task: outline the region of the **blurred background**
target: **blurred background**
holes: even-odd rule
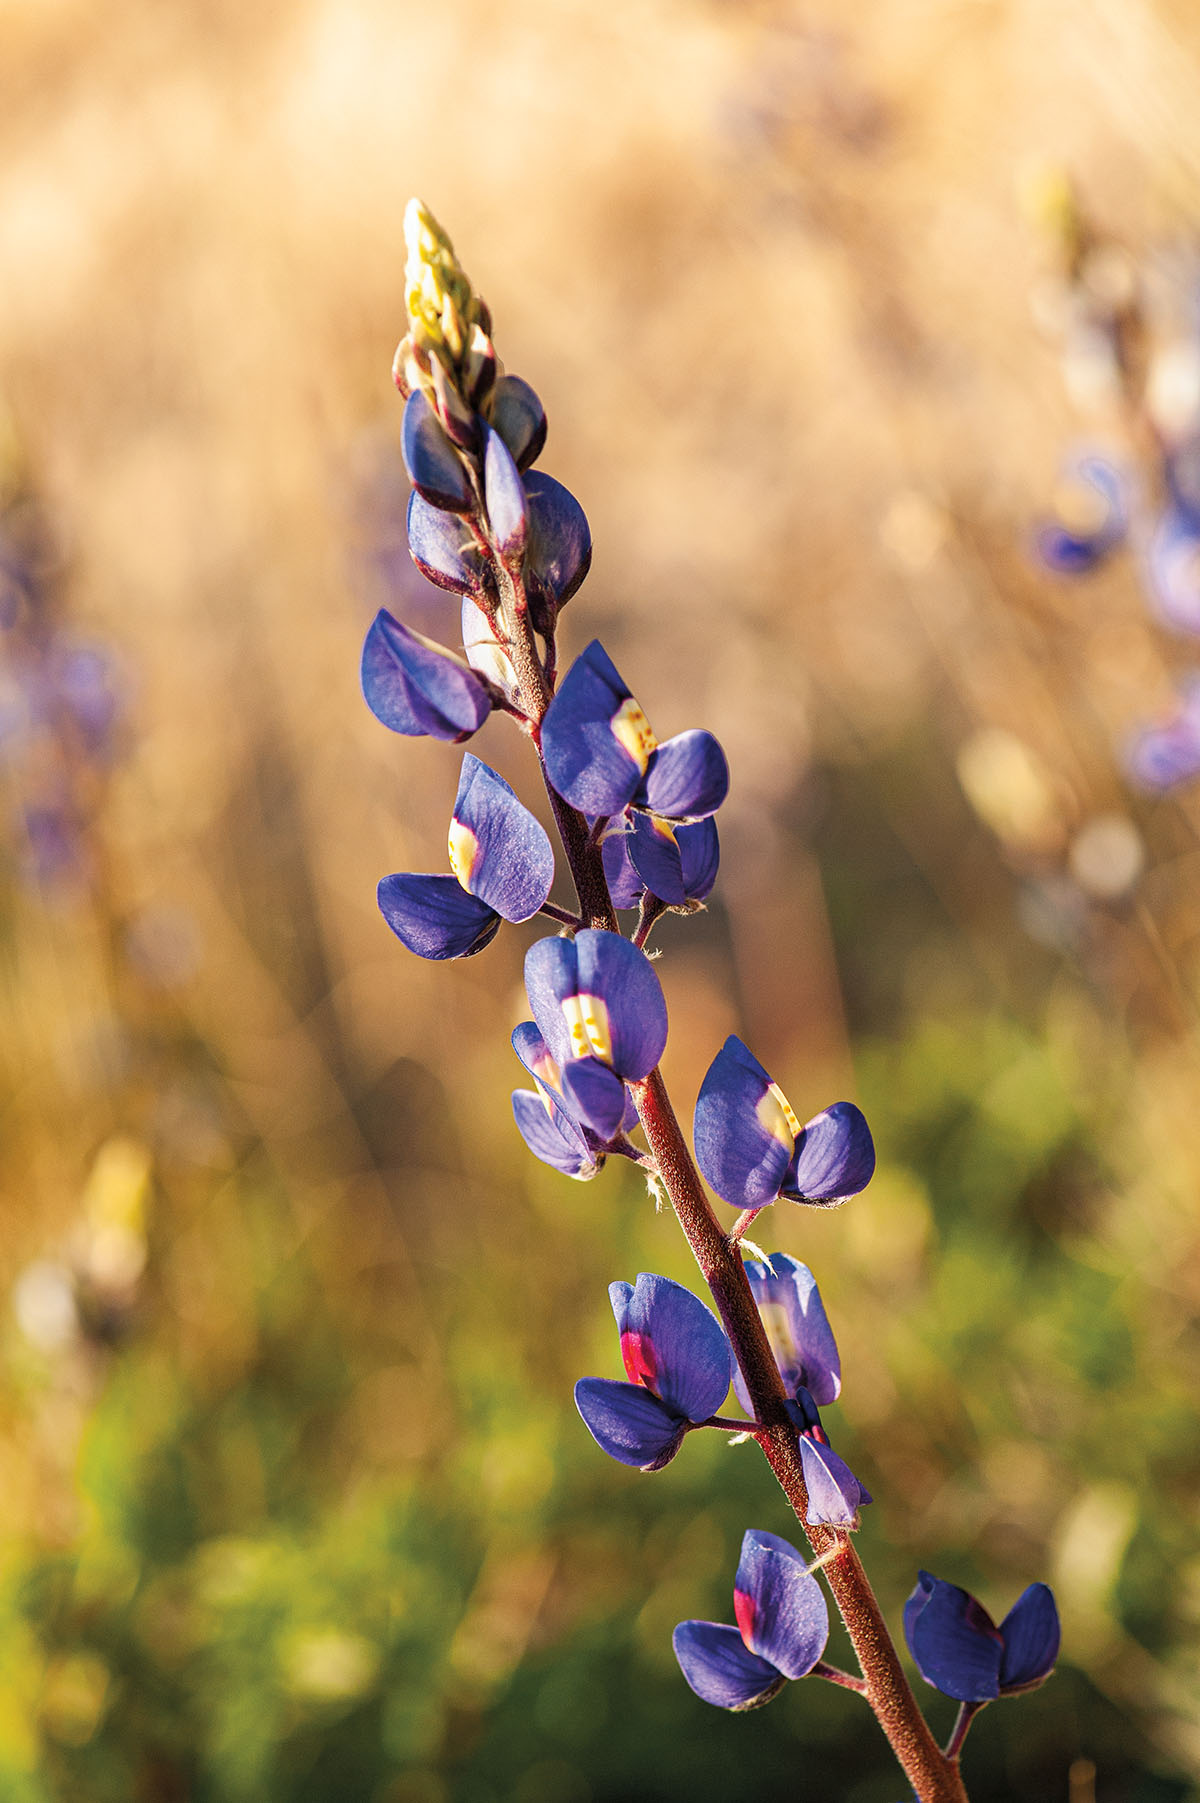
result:
[[[452,640],[457,610],[410,567],[391,355],[403,328],[403,205],[416,192],[435,210],[494,312],[499,354],[547,403],[546,468],[579,495],[595,534],[594,572],[563,621],[568,655],[600,633],[661,734],[708,725],[731,754],[721,876],[708,913],[658,928],[673,1030],[665,1068],[682,1116],[725,1033],[742,1033],[805,1117],[844,1093],[874,1125],[881,1169],[863,1198],[820,1216],[781,1205],[757,1237],[812,1264],[840,1339],[846,1384],[830,1437],[875,1494],[861,1549],[893,1621],[921,1566],[974,1589],[998,1619],[1032,1580],[1055,1584],[1066,1629],[1059,1675],[975,1724],[963,1764],[976,1803],[1176,1803],[1200,1797],[1200,1214],[1200,799],[1176,698],[1198,658],[1186,605],[1164,606],[1145,545],[1164,506],[1178,514],[1200,418],[1200,19],[1176,0],[741,0],[267,2],[0,0],[0,391],[0,1193],[0,1795],[17,1803],[700,1803],[746,1797],[896,1803],[901,1779],[856,1698],[813,1683],[745,1719],[705,1708],[681,1682],[668,1637],[683,1616],[725,1618],[743,1528],[789,1529],[763,1461],[703,1435],[654,1479],[606,1461],[573,1411],[575,1377],[620,1374],[605,1285],[646,1268],[695,1282],[684,1242],[630,1168],[572,1185],[526,1155],[508,1109],[526,927],[452,968],[424,966],[390,938],[373,900],[382,873],[441,869],[458,756],[386,733],[357,692],[360,638],[377,606]],[[1140,510],[1123,545],[1079,475],[1081,446],[1112,463]],[[1130,780],[1131,737],[1158,720],[1184,736],[1179,782]],[[518,741],[493,720],[473,747],[539,806]],[[1171,580],[1197,584],[1198,526]],[[921,1687],[941,1733],[954,1706]]]

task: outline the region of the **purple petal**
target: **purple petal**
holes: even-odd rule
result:
[[[537,941],[526,956],[525,980],[533,1014],[556,1062],[562,1067],[575,1056],[598,1056],[625,1079],[641,1079],[660,1059],[667,1037],[666,1007],[657,975],[644,953],[617,934],[600,929],[584,929],[571,939],[557,938]]]
[[[642,1385],[598,1378],[585,1378],[578,1381],[574,1392],[577,1408],[594,1439],[608,1455],[621,1462],[648,1471],[662,1469],[678,1452],[686,1430],[686,1423]]]
[[[569,1061],[561,1070],[565,1105],[574,1118],[593,1132],[604,1142],[610,1141],[621,1131],[626,1112],[626,1091],[621,1079],[605,1064],[594,1058],[583,1058]]]
[[[1147,571],[1151,593],[1160,615],[1168,625],[1190,633],[1200,633],[1200,528],[1184,511],[1170,510],[1162,517],[1153,533],[1147,553]]]
[[[479,596],[486,593],[490,585],[490,571],[467,524],[459,517],[434,507],[415,490],[408,497],[407,530],[410,553],[419,570],[435,585],[461,595]]]
[[[402,432],[402,448],[405,464],[413,484],[432,506],[455,512],[468,512],[472,505],[471,487],[462,462],[421,390],[415,389],[405,405]]]
[[[602,1161],[593,1155],[582,1135],[559,1109],[549,1112],[541,1094],[519,1089],[512,1094],[513,1113],[518,1129],[528,1148],[539,1160],[573,1178],[587,1180],[596,1174]]]
[[[789,1543],[766,1531],[750,1530],[745,1534],[735,1584],[735,1615],[746,1648],[772,1664],[789,1680],[806,1676],[824,1652],[829,1632],[828,1610],[820,1585],[808,1570],[803,1556]]]
[[[721,1324],[694,1294],[674,1281],[649,1273],[641,1273],[631,1293],[624,1284],[609,1287],[621,1339],[622,1355],[629,1377],[661,1398],[675,1415],[693,1422],[703,1421],[718,1410],[728,1394],[733,1358]]]
[[[1181,686],[1179,705],[1172,716],[1143,730],[1130,744],[1125,761],[1132,777],[1144,788],[1161,793],[1200,774],[1200,680],[1193,676]]]
[[[380,910],[391,929],[408,949],[426,959],[441,960],[470,956],[484,949],[494,938],[500,924],[498,914],[474,896],[467,894],[454,876],[403,873],[386,876],[378,885],[377,897]]]
[[[585,514],[574,496],[561,484],[541,472],[532,472],[524,479],[530,517],[529,539],[525,560],[526,583],[561,608],[579,588],[589,570],[592,552],[590,531]]]
[[[1058,1612],[1052,1592],[1045,1584],[1036,1583],[1025,1590],[1001,1623],[999,1629],[1003,1642],[999,1679],[1001,1695],[1031,1688],[1043,1682],[1053,1669],[1059,1653],[1061,1634]]]
[[[670,823],[655,816],[637,813],[633,815],[627,839],[629,859],[646,889],[670,905],[681,906],[687,898],[683,877],[681,853]]]
[[[673,1632],[673,1647],[685,1679],[696,1695],[714,1706],[740,1712],[760,1706],[770,1700],[787,1681],[772,1665],[748,1651],[737,1628],[723,1624],[692,1620],[680,1623]]]
[[[621,813],[640,785],[654,742],[647,721],[598,641],[594,641],[569,668],[546,712],[542,728],[542,746],[550,781],[563,799],[586,814],[611,816]]]
[[[805,1124],[797,1139],[795,1152],[780,1188],[783,1195],[795,1201],[832,1206],[860,1192],[872,1178],[876,1161],[872,1137],[863,1113],[851,1102],[838,1102]]]
[[[511,564],[520,557],[528,535],[529,511],[525,490],[516,466],[501,435],[493,429],[488,430],[484,458],[484,485],[485,503],[494,541],[503,558]]]
[[[859,1509],[872,1501],[871,1496],[842,1459],[823,1441],[818,1441],[809,1434],[802,1434],[799,1441],[802,1469],[809,1498],[807,1524],[851,1525]]]
[[[815,1280],[809,1268],[790,1255],[775,1253],[767,1263],[747,1262],[746,1273],[786,1390],[792,1395],[801,1386],[809,1392],[817,1405],[825,1406],[837,1400],[841,1386],[839,1353]],[[742,1404],[751,1412],[748,1402]]]
[[[714,820],[708,818],[694,823],[684,823],[676,828],[676,840],[680,853],[685,894],[689,900],[705,900],[711,892],[716,880],[719,864],[719,842],[717,828]]]
[[[541,1033],[533,1022],[523,1022],[516,1027],[511,1036],[512,1047],[526,1069],[539,1085],[561,1102],[561,1071],[551,1054]]]
[[[630,833],[624,830],[613,830],[602,841],[602,860],[611,898],[615,909],[626,909],[636,906],[646,887],[630,859],[629,848]]]
[[[739,1038],[730,1035],[707,1072],[696,1104],[693,1131],[697,1160],[704,1177],[721,1198],[739,1208],[759,1208],[776,1200],[796,1142],[781,1095],[769,1076]]]
[[[450,832],[451,864],[460,883],[510,923],[532,918],[547,899],[554,879],[554,852],[543,828],[498,774],[471,754],[465,754]]]
[[[493,389],[489,411],[492,425],[504,441],[519,470],[523,472],[535,461],[545,443],[547,424],[541,401],[531,386],[521,378],[505,374],[497,380]]]
[[[904,1630],[909,1649],[925,1682],[959,1701],[987,1702],[999,1696],[999,1675],[1004,1646],[1000,1634],[982,1606],[967,1591],[922,1571],[917,1585],[904,1607]]]
[[[1075,576],[1093,570],[1124,538],[1128,525],[1127,487],[1120,472],[1107,460],[1094,455],[1078,458],[1069,468],[1061,484],[1064,515],[1042,524],[1036,535],[1036,550],[1041,561],[1056,573]]]
[[[675,736],[658,747],[653,754],[637,799],[653,813],[675,820],[695,820],[709,816],[719,808],[728,795],[729,781],[728,763],[719,742],[708,731],[692,730]]]
[[[491,710],[491,697],[476,673],[442,647],[405,627],[382,609],[368,631],[362,657],[362,689],[370,709],[391,730],[411,736],[426,735],[456,741],[476,731]]]

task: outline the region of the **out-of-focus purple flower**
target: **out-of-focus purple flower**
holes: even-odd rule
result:
[[[1049,1676],[1057,1660],[1061,1638],[1059,1618],[1052,1592],[1044,1583],[1029,1585],[998,1627],[980,1603],[965,1590],[921,1570],[918,1583],[904,1607],[904,1632],[910,1651],[925,1681],[945,1694],[964,1702],[982,1703],[1039,1686]]]
[[[543,720],[542,745],[548,774],[555,789],[571,805],[591,816],[616,816],[630,806],[674,822],[706,818],[717,810],[728,794],[728,765],[718,741],[708,732],[692,730],[659,744],[643,712],[598,641],[593,641],[568,670]]]
[[[620,909],[634,906],[647,890],[672,906],[706,899],[714,886],[719,865],[719,842],[716,824],[712,818],[673,826],[669,821],[627,809],[621,826],[606,835],[602,848],[604,868],[614,906]]]
[[[406,946],[421,956],[439,960],[468,956],[483,949],[495,935],[501,918],[515,923],[533,917],[547,900],[554,877],[553,851],[545,831],[498,774],[469,753],[464,758],[448,839],[452,876],[401,873],[386,877],[379,883],[378,902],[388,924]]]
[[[625,1115],[627,1103],[624,1081],[645,1078],[658,1062],[667,1040],[666,1007],[658,977],[645,954],[620,935],[600,929],[584,929],[571,938],[547,938],[532,945],[525,961],[525,981],[534,1019],[561,1074],[565,1102],[577,1120],[608,1141]]]
[[[1126,479],[1114,464],[1098,454],[1084,454],[1070,464],[1060,480],[1055,494],[1055,514],[1036,529],[1035,542],[1038,558],[1052,571],[1069,576],[1084,574],[1096,568],[1124,539],[1128,530],[1129,516]]]
[[[1176,505],[1164,513],[1154,529],[1146,554],[1146,570],[1151,599],[1161,618],[1170,626],[1187,633],[1200,633],[1200,520]]]
[[[362,689],[370,709],[387,728],[409,736],[429,736],[459,742],[474,733],[492,710],[492,698],[484,681],[462,660],[442,646],[400,624],[387,610],[381,610],[367,633],[362,656]]]
[[[723,1329],[703,1303],[681,1285],[658,1275],[641,1273],[634,1285],[615,1281],[608,1289],[621,1340],[621,1353],[630,1382],[584,1377],[575,1386],[575,1402],[587,1427],[603,1450],[619,1461],[648,1471],[659,1470],[675,1456],[689,1428],[706,1420],[718,1410],[728,1393],[733,1360]]]
[[[761,1530],[748,1530],[744,1537],[733,1597],[737,1627],[703,1621],[684,1621],[674,1630],[673,1647],[687,1683],[702,1700],[739,1713],[765,1704],[790,1680],[806,1677],[822,1657],[829,1633],[828,1610],[822,1591],[797,1549],[779,1537]]]
[[[1200,675],[1194,675],[1181,686],[1178,705],[1171,715],[1157,723],[1144,728],[1131,739],[1125,753],[1126,766],[1133,780],[1147,790],[1163,793],[1200,775]]]
[[[838,1102],[801,1126],[782,1092],[740,1039],[731,1035],[710,1067],[699,1094],[694,1119],[694,1143],[701,1172],[722,1199],[740,1208],[761,1208],[782,1197],[816,1206],[833,1206],[862,1191],[875,1169],[875,1153],[870,1131],[862,1112],[851,1102]]]

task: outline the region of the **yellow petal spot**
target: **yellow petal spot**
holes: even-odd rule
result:
[[[469,891],[470,882],[479,853],[479,845],[475,834],[468,826],[456,819],[452,819],[448,839],[449,860],[453,873],[463,888]]]
[[[756,1115],[761,1127],[787,1149],[789,1156],[793,1150],[799,1127],[795,1117],[777,1085],[772,1083],[756,1106]]]
[[[759,1312],[763,1322],[769,1344],[778,1364],[782,1366],[799,1364],[798,1351],[786,1310],[783,1305],[773,1302],[759,1303]]]
[[[572,1056],[577,1058],[593,1056],[611,1065],[612,1051],[612,1034],[607,1007],[601,998],[585,994],[562,999],[561,1006],[569,1031]]]
[[[611,726],[614,735],[644,774],[651,754],[657,748],[658,742],[644,712],[634,698],[628,697],[612,717]]]
[[[661,838],[668,841],[673,845],[677,845],[676,834],[670,822],[665,819],[655,815],[649,816],[651,825],[656,834]]]

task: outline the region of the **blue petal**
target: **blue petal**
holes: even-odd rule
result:
[[[435,507],[457,512],[469,511],[473,500],[469,481],[462,462],[421,390],[415,388],[406,403],[402,431],[402,451],[410,479],[428,502]]]
[[[460,855],[454,871],[465,888],[510,922],[522,922],[536,914],[548,897],[554,876],[554,857],[549,838],[535,817],[520,803],[507,783],[477,757],[465,754],[453,814],[455,825],[466,833],[457,840]]]
[[[820,1585],[808,1570],[805,1559],[790,1543],[766,1531],[750,1530],[745,1534],[735,1584],[735,1610],[741,1635],[749,1650],[774,1665],[787,1679],[800,1679],[808,1674],[824,1652],[829,1632],[828,1610]]]
[[[802,1468],[809,1499],[807,1524],[852,1525],[859,1508],[871,1502],[871,1496],[842,1459],[825,1443],[805,1434],[798,1439]]]
[[[378,884],[377,902],[389,926],[407,948],[426,959],[441,960],[470,956],[484,949],[494,938],[499,926],[499,916],[487,905],[465,891],[453,876],[402,873],[387,876]]]
[[[602,858],[606,880],[614,908],[625,909],[636,906],[646,887],[632,862],[629,853],[629,833],[624,830],[613,830],[602,841]]]
[[[490,585],[490,571],[467,524],[460,518],[432,506],[414,489],[409,497],[407,519],[409,549],[413,560],[426,578],[441,588],[464,595],[477,596],[487,592]]]
[[[707,731],[693,730],[677,735],[659,746],[653,756],[637,799],[652,812],[674,820],[695,820],[711,815],[720,807],[728,794],[729,772],[726,757],[718,741]]]
[[[611,816],[621,813],[638,788],[650,753],[636,734],[640,717],[630,693],[598,641],[593,641],[568,670],[546,712],[542,727],[542,747],[550,782],[561,797],[585,814]]]
[[[680,1623],[673,1632],[673,1647],[685,1679],[696,1695],[710,1704],[733,1711],[744,1711],[768,1702],[787,1681],[773,1666],[748,1651],[736,1627],[695,1620]]]
[[[1193,679],[1184,692],[1180,705],[1172,717],[1144,729],[1133,738],[1125,754],[1125,762],[1132,778],[1142,787],[1153,792],[1162,793],[1200,774],[1200,684]]]
[[[1076,458],[1059,487],[1066,492],[1063,500],[1071,517],[1049,520],[1037,531],[1036,548],[1041,561],[1059,574],[1078,575],[1094,569],[1123,540],[1129,523],[1124,481],[1119,471],[1106,459],[1092,455]]]
[[[917,1585],[904,1607],[904,1630],[909,1649],[925,1682],[959,1701],[987,1702],[999,1695],[999,1675],[1003,1649],[1001,1635],[976,1599],[963,1589],[922,1571]]]
[[[1027,1588],[1001,1623],[999,1629],[1004,1645],[999,1676],[1000,1692],[1006,1694],[1034,1687],[1048,1677],[1058,1657],[1061,1639],[1059,1616],[1052,1592],[1045,1584],[1037,1583]]]
[[[787,1393],[792,1394],[801,1386],[810,1393],[815,1403],[825,1407],[836,1400],[841,1391],[840,1362],[837,1346],[814,1278],[808,1267],[790,1255],[776,1253],[765,1263],[747,1262],[747,1276]],[[742,1404],[750,1412],[748,1401]]]
[[[681,858],[683,882],[687,898],[693,900],[705,900],[711,892],[716,880],[719,864],[719,840],[715,820],[708,818],[698,822],[681,824],[676,830],[676,838]]]
[[[529,510],[524,487],[516,466],[501,435],[493,429],[488,429],[484,456],[484,486],[485,504],[494,542],[505,561],[511,564],[520,556],[526,541],[529,525]]]
[[[362,688],[369,707],[379,720],[393,731],[412,736],[426,735],[451,740],[463,739],[475,731],[491,711],[491,698],[484,684],[474,672],[445,649],[402,625],[382,609],[368,631],[362,656]]]
[[[626,1091],[623,1083],[609,1067],[593,1057],[569,1061],[562,1069],[564,1101],[569,1111],[580,1124],[589,1128],[604,1142],[610,1141],[621,1131],[626,1112]]]
[[[862,1191],[875,1171],[876,1158],[871,1133],[862,1112],[851,1102],[838,1102],[808,1122],[797,1139],[795,1152],[781,1187],[781,1194],[795,1201],[832,1206]]]
[[[693,1132],[697,1160],[704,1177],[722,1199],[740,1208],[760,1208],[775,1200],[792,1155],[794,1140],[781,1107],[772,1094],[771,1078],[738,1037],[730,1036],[708,1070],[696,1105]]]
[[[511,1036],[512,1047],[528,1072],[542,1088],[561,1102],[562,1091],[560,1070],[539,1030],[533,1022],[523,1022],[516,1027]]]
[[[1189,633],[1200,633],[1200,527],[1182,511],[1170,510],[1162,517],[1152,536],[1147,555],[1147,570],[1152,597],[1162,618],[1171,626]]]
[[[629,859],[646,889],[669,905],[680,906],[687,898],[683,877],[681,853],[670,823],[654,816],[639,813],[633,815],[627,839]]]
[[[531,386],[520,377],[505,374],[495,382],[488,411],[492,425],[504,441],[519,470],[524,471],[535,461],[545,443],[547,422],[541,401]]]
[[[541,1161],[573,1178],[586,1179],[593,1177],[599,1169],[600,1162],[588,1147],[581,1133],[559,1109],[550,1114],[540,1094],[519,1090],[512,1093],[512,1105],[516,1124],[527,1146]]]
[[[615,1460],[648,1471],[660,1469],[676,1455],[688,1425],[668,1409],[666,1405],[641,1385],[597,1378],[585,1378],[577,1382],[574,1393],[577,1407],[594,1440]]]
[[[630,1296],[619,1299],[609,1290],[621,1335],[623,1358],[630,1376],[643,1380],[675,1415],[693,1423],[705,1420],[720,1408],[728,1393],[733,1360],[723,1328],[705,1305],[685,1287],[661,1276],[642,1272]]]
[[[592,552],[590,531],[585,514],[574,496],[561,484],[541,472],[532,472],[524,479],[530,517],[529,539],[525,557],[526,583],[561,608],[580,587],[589,570]]]
[[[563,1067],[572,1056],[598,1054],[624,1079],[641,1079],[658,1063],[667,1039],[666,1007],[657,975],[644,953],[617,934],[600,929],[584,929],[572,939],[556,938],[536,942],[525,958],[525,981],[533,1014],[556,1062]],[[582,1011],[599,1026],[600,1044],[572,1043],[571,1022],[578,1028],[580,1011],[574,1004],[577,997],[593,998],[601,1007]]]

